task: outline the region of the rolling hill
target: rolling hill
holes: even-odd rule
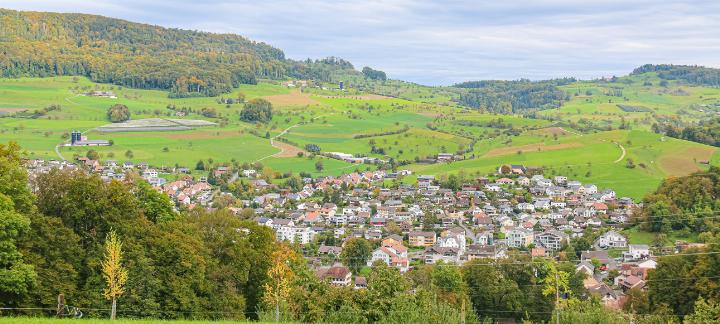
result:
[[[595,80],[505,81],[478,81],[447,87],[429,87],[401,81],[366,77],[349,62],[336,58],[301,61],[287,60],[281,50],[237,36],[169,29],[91,15],[20,12],[0,9],[0,49],[5,55],[0,60],[0,141],[17,141],[31,158],[71,159],[95,149],[103,160],[146,162],[154,166],[184,166],[192,169],[199,160],[216,164],[260,163],[275,172],[324,175],[379,168],[410,169],[416,174],[461,175],[464,180],[495,171],[503,163],[542,167],[547,175],[564,175],[616,189],[620,195],[639,198],[654,189],[665,177],[689,174],[718,164],[716,147],[668,137],[652,125],[673,122],[688,126],[716,118],[720,108],[720,91],[713,82],[717,70],[682,66],[643,66],[626,76]],[[94,129],[108,123],[106,110],[114,104],[126,104],[134,119],[173,118],[212,121],[216,126],[170,131],[101,133]],[[273,104],[273,120],[264,124],[240,121],[243,103],[227,98],[264,99]],[[305,152],[307,146],[316,145],[323,153],[336,152],[384,160],[387,164],[355,164]],[[113,141],[112,147],[63,147],[71,130],[82,130],[89,138]],[[453,153],[461,157],[449,163],[428,163],[440,153]],[[311,79],[306,86],[299,87],[286,81]],[[86,95],[94,90],[112,93],[112,97]],[[336,89],[338,79],[346,82],[346,90]]]

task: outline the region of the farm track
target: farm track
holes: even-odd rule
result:
[[[301,125],[301,123],[300,123],[289,126],[280,133],[277,135],[270,138],[270,145],[281,150],[278,152],[268,155],[257,160],[253,163],[259,162],[268,158],[281,155],[285,152],[285,148],[281,146],[276,145],[275,143],[275,139],[285,135],[290,131],[290,129],[297,127]],[[317,116],[311,119],[314,120],[328,115],[332,115],[332,113],[329,114]]]
[[[617,163],[621,161],[625,158],[626,154],[626,150],[623,145],[617,142],[615,143],[618,145],[622,152],[621,156],[616,160],[612,163]]]
[[[583,134],[573,131],[570,131],[562,127],[557,127],[561,130],[565,132],[579,136],[583,136]]]

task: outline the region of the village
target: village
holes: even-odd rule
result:
[[[53,169],[80,169],[97,174],[105,180],[124,180],[128,172],[135,172],[159,191],[164,192],[181,208],[216,208],[218,197],[231,198],[234,194],[208,182],[208,178],[247,182],[251,190],[246,197],[227,207],[237,214],[251,211],[251,219],[275,232],[277,240],[290,242],[301,249],[319,277],[329,280],[334,285],[364,288],[367,283],[363,273],[353,273],[341,259],[345,243],[350,239],[361,238],[371,243],[373,250],[363,261],[368,267],[379,261],[405,272],[423,264],[461,264],[479,258],[495,260],[507,258],[514,254],[528,254],[533,258],[551,258],[575,263],[577,272],[586,273],[585,288],[602,299],[606,306],[617,308],[625,291],[645,288],[648,271],[656,266],[653,250],[649,245],[631,244],[622,232],[638,205],[631,198],[617,197],[613,190],[559,176],[548,178],[523,165],[503,165],[494,174],[465,181],[454,191],[433,175],[417,175],[414,182],[397,181],[412,174],[410,170],[356,172],[335,177],[303,178],[301,190],[289,190],[260,177],[260,171],[222,166],[210,170],[207,177],[194,178],[187,168],[152,168],[144,163],[101,162],[81,157],[75,162],[30,160],[26,165],[31,177]],[[587,239],[587,235],[593,238],[587,250],[568,251],[574,240]],[[167,181],[160,173],[173,173],[178,180]],[[691,246],[678,241],[676,252]],[[568,253],[577,253],[579,258],[571,257]]]

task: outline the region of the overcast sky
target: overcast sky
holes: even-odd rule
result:
[[[164,26],[215,32],[237,33],[255,40],[266,42],[283,50],[289,58],[297,59],[335,56],[348,59],[359,69],[366,65],[386,71],[391,78],[431,85],[446,85],[462,81],[484,79],[540,79],[569,76],[585,78],[627,74],[635,67],[645,63],[693,64],[720,67],[720,0],[587,0],[545,0],[407,1],[353,1],[257,0],[253,1],[209,0],[0,0],[0,7],[23,10],[91,13]]]

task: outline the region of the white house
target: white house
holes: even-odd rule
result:
[[[627,239],[622,235],[612,230],[605,233],[598,238],[595,243],[599,247],[604,249],[607,248],[623,248],[627,247]]]
[[[623,257],[626,261],[635,260],[639,260],[644,259],[650,256],[650,251],[648,245],[639,245],[631,244],[628,251],[623,253]]]
[[[529,229],[515,228],[507,231],[506,236],[506,243],[508,247],[515,248],[525,247],[533,243],[534,235],[533,231]]]

